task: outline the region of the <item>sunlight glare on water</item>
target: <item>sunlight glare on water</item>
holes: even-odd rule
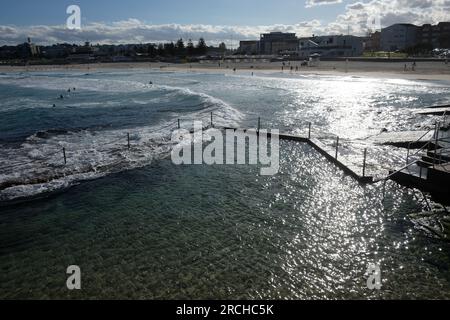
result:
[[[263,126],[305,135],[308,122],[312,122],[313,135],[331,147],[337,135],[341,137],[340,156],[349,158],[360,171],[364,147],[369,149],[368,172],[380,175],[404,163],[404,150],[376,145],[365,139],[385,129],[389,131],[426,127],[432,124],[434,117],[415,118],[412,113],[415,109],[447,101],[449,83],[383,80],[342,77],[292,77],[284,75],[236,76],[216,74],[176,73],[143,70],[127,71],[108,70],[88,75],[67,72],[0,76],[0,145],[0,185],[7,187],[2,193],[0,221],[0,298],[56,298],[241,299],[450,298],[449,245],[415,228],[408,214],[422,211],[422,205],[414,196],[414,192],[392,183],[363,186],[342,172],[306,144],[281,141],[280,172],[274,176],[260,176],[259,167],[246,165],[175,166],[167,156],[171,146],[169,137],[179,118],[187,128],[191,119],[206,117],[206,124],[212,111],[216,125],[255,127],[259,115]],[[79,264],[83,273],[83,289],[80,293],[65,290],[66,266]],[[382,291],[372,291],[367,288],[365,273],[370,263],[378,263],[382,271]],[[69,87],[78,87],[77,91],[51,107],[59,93]],[[60,149],[67,147],[68,165],[62,165]],[[127,150],[127,133],[132,133],[131,150]]]

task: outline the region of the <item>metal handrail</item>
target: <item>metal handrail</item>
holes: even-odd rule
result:
[[[408,145],[407,164],[409,161],[411,146],[414,142],[414,144],[421,141],[424,137],[430,133],[432,131],[437,129],[435,127],[434,129],[430,129],[418,139],[416,141],[412,142],[411,141]],[[428,141],[427,144],[426,144],[416,152],[413,156],[418,154],[418,153],[424,149],[424,147],[428,146],[429,145],[431,141]]]
[[[418,139],[416,141],[408,143],[408,151],[407,156],[406,163],[409,163],[409,158],[418,154],[431,144],[434,139],[436,143],[436,149],[438,148],[437,143],[440,141],[444,141],[445,138],[440,139],[439,136],[439,131],[440,129],[439,122],[436,121],[435,127],[434,129],[430,129]],[[435,136],[416,152],[412,155],[410,155],[410,153],[411,145],[421,141],[423,138],[433,130],[435,131]],[[445,111],[443,115],[444,119],[444,123],[445,123],[447,111]],[[437,150],[435,152],[437,155]]]
[[[419,162],[418,161],[418,160],[415,161],[410,163],[398,170],[384,178],[374,181],[374,183],[377,183],[382,181],[386,181],[392,177],[393,176],[408,168],[413,165]]]
[[[413,154],[411,156],[409,152],[410,150],[408,147],[408,153],[406,161],[407,165],[409,162],[409,158],[417,155],[432,143],[431,139],[430,141],[429,141],[422,147]]]

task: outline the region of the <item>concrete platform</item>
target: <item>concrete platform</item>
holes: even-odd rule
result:
[[[414,113],[421,115],[435,115],[442,116],[445,114],[450,115],[450,107],[437,107],[433,108],[429,108],[420,110]]]
[[[407,148],[409,147],[416,149],[420,149],[432,139],[434,135],[433,131],[428,132],[426,131],[402,131],[398,132],[388,132],[382,133],[369,139],[376,144],[387,145],[391,145],[397,147]]]

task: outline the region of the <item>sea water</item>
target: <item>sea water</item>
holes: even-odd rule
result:
[[[274,128],[294,134],[307,135],[310,121],[313,136],[331,147],[340,136],[339,156],[354,164],[354,170],[361,170],[363,150],[368,149],[368,174],[382,177],[388,170],[403,167],[406,150],[372,144],[369,139],[382,131],[425,130],[433,126],[434,116],[415,116],[414,110],[432,105],[448,103],[450,82],[281,74],[235,74],[176,72],[136,69],[122,70],[10,73],[0,74],[0,298],[195,298],[307,299],[380,298],[450,298],[449,245],[421,229],[408,215],[423,209],[416,191],[405,189],[393,183],[362,186],[328,162],[307,145],[282,141],[280,147],[280,172],[273,176],[260,176],[258,165],[208,165],[178,166],[170,162],[171,132],[179,125],[191,129],[193,119],[209,124],[212,111],[214,125],[256,128],[260,116],[262,128]],[[82,290],[73,292],[65,287],[68,265],[79,265],[82,273]],[[370,290],[367,286],[367,268],[373,262],[381,267],[382,290]],[[129,133],[131,149],[127,147]]]

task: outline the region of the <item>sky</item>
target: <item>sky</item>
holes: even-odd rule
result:
[[[174,41],[180,38],[186,39],[204,37],[209,44],[225,43],[236,46],[239,40],[258,39],[260,33],[273,31],[294,32],[299,36],[305,36],[331,34],[346,34],[365,35],[369,29],[387,26],[396,23],[436,23],[440,21],[450,21],[450,0],[277,0],[128,0],[124,1],[104,0],[13,0],[0,0],[0,45],[23,43],[29,35],[36,44],[51,44],[61,42],[77,43],[88,41],[95,43],[140,43]],[[66,12],[66,7],[75,4],[81,8],[81,30],[69,30],[66,26],[66,21],[69,16]],[[381,24],[372,24],[378,20]]]

